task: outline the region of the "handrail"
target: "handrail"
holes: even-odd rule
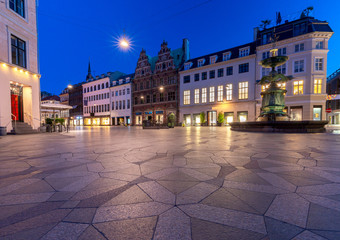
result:
[[[35,127],[35,125],[33,120],[38,120],[40,123],[40,119],[35,118],[30,114],[26,112],[24,114],[29,116],[29,120],[30,120],[29,124],[33,126],[34,129]]]

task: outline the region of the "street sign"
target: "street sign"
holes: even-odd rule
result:
[[[327,113],[331,113],[332,111],[332,109],[331,108],[327,108],[326,111]]]

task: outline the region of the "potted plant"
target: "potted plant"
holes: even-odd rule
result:
[[[168,127],[170,128],[174,128],[175,122],[175,114],[174,113],[170,113],[168,116]]]
[[[222,124],[223,124],[225,119],[224,118],[224,114],[221,112],[219,112],[218,117],[218,126],[222,126]]]
[[[200,122],[201,126],[205,126],[206,125],[205,112],[201,112],[200,115]]]

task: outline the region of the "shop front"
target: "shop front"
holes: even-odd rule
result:
[[[110,117],[106,117],[107,116],[103,117],[88,117],[84,118],[84,125],[87,126],[110,126]]]
[[[155,112],[156,114],[156,123],[159,124],[163,124],[164,122],[164,111],[157,111]]]

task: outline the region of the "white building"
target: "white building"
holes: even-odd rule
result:
[[[69,117],[69,110],[73,108],[72,107],[68,105],[62,103],[52,96],[41,100],[41,123],[44,124],[46,123],[46,119],[48,118],[52,119],[61,118],[65,119],[65,124],[68,125],[67,121]]]
[[[227,122],[238,121],[246,121],[255,118],[255,64],[256,60],[255,47],[255,43],[251,43],[203,56],[189,60],[184,65],[184,69],[180,73],[180,91],[181,95],[180,104],[180,121],[188,125],[196,125],[201,124],[200,119],[200,113],[204,112],[206,116],[206,121],[207,125],[216,125],[218,113],[222,112]]]
[[[112,121],[112,125],[123,125],[125,124],[130,125],[131,123],[132,108],[131,103],[132,105],[131,99],[132,81],[134,74],[130,74],[121,77],[120,79],[112,81],[112,87],[110,88],[111,94],[111,109],[110,113]]]
[[[325,120],[326,86],[328,41],[333,33],[327,22],[317,20],[311,17],[306,17],[261,31],[255,30],[254,42],[189,60],[185,63],[180,74],[180,121],[188,125],[194,125],[200,123],[199,113],[204,112],[206,116],[207,125],[215,125],[217,121],[217,116],[221,111],[225,118],[225,123],[233,121],[255,121],[260,112],[261,104],[261,87],[255,83],[269,73],[269,69],[264,69],[259,65],[260,61],[269,56],[269,50],[273,48],[272,39],[277,38],[276,45],[279,55],[288,55],[290,60],[284,65],[278,67],[277,71],[286,75],[292,75],[295,79],[281,86],[287,89],[286,99],[287,111],[293,120]]]
[[[110,110],[111,97],[110,90],[112,80],[115,80],[124,75],[123,73],[117,71],[115,72],[110,72],[106,74],[102,74],[100,77],[98,76],[95,78],[89,78],[87,82],[83,84],[83,97],[84,105],[83,103],[84,125],[87,126],[112,125],[111,119]]]
[[[38,66],[37,28],[36,17],[36,0],[5,0],[0,2],[0,127],[6,127],[7,132],[13,129],[12,122],[14,120],[27,123],[34,129],[40,128],[40,78]]]
[[[274,45],[268,40],[274,35],[278,38],[276,45],[279,55],[285,55],[289,57],[288,61],[277,69],[279,73],[292,76],[295,78],[288,82],[283,87],[287,89],[286,98],[287,111],[293,121],[306,120],[326,120],[326,102],[327,62],[328,42],[333,33],[327,22],[317,20],[311,17],[305,17],[279,26],[258,32],[257,46],[256,79],[260,79],[264,74],[268,74],[269,70],[260,66],[258,63],[269,55],[269,51]],[[261,89],[258,85],[257,90],[257,117],[260,113],[261,101],[260,93]]]

